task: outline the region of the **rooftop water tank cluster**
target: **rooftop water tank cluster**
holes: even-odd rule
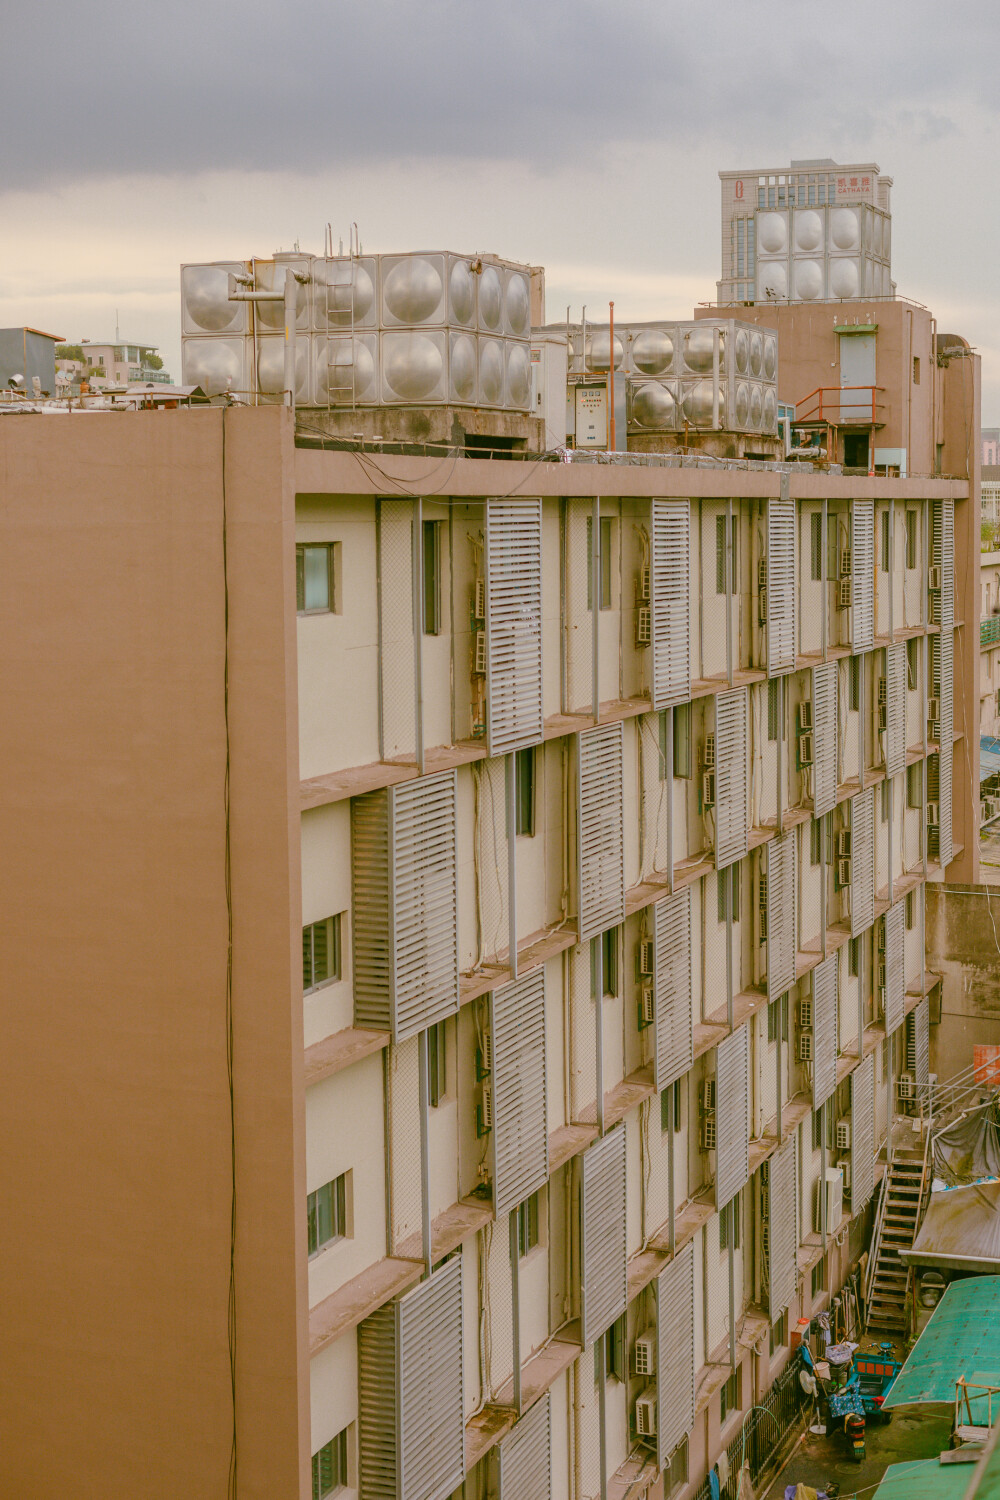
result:
[[[421,253],[324,257],[281,253],[270,259],[183,265],[181,272],[183,381],[198,384],[211,396],[228,392],[252,401],[282,399],[284,374],[284,309],[282,301],[243,301],[230,298],[230,275],[254,290],[281,293],[289,268],[299,276],[295,363],[296,405],[314,407],[451,404],[527,412],[530,401],[530,267],[493,257],[430,252]]]
[[[782,210],[757,210],[755,217],[757,300],[774,299],[797,301],[892,296],[890,264],[890,215],[870,204],[858,203]]]
[[[686,428],[770,434],[777,434],[777,334],[773,331],[732,319],[706,319],[687,322],[616,325],[614,339],[614,369],[625,381],[628,430],[638,432],[680,431]],[[570,330],[570,382],[575,384],[608,372],[611,362],[609,326]]]

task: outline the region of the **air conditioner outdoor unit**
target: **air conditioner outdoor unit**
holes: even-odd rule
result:
[[[818,1233],[822,1233],[822,1195],[825,1189],[826,1199],[826,1225],[827,1233],[832,1233],[839,1227],[843,1212],[843,1174],[839,1168],[826,1168],[825,1182],[821,1179],[816,1185],[814,1230]]]
[[[633,1352],[633,1367],[635,1375],[648,1377],[655,1374],[656,1354],[656,1339],[654,1333],[649,1332],[639,1335],[636,1339]]]
[[[710,808],[715,806],[715,775],[714,771],[704,771],[702,779],[702,802],[703,808]]]
[[[813,1002],[811,997],[800,999],[799,1006],[799,1022],[801,1027],[805,1029],[811,1029],[813,1022]]]
[[[650,569],[648,566],[641,569],[640,573],[637,580],[637,602],[647,602],[651,599],[650,588]]]
[[[483,1086],[481,1102],[477,1109],[477,1135],[481,1137],[489,1133],[493,1127],[493,1103],[492,1088],[488,1086]]]
[[[938,826],[940,822],[940,804],[936,802],[927,802],[927,817],[926,821],[929,826]]]
[[[883,985],[878,988],[877,1002],[880,1013],[884,1016],[886,1007],[886,987]]]
[[[486,675],[486,632],[478,629],[475,636],[475,659],[474,672],[479,675]]]
[[[647,604],[639,604],[636,613],[636,631],[635,642],[637,647],[644,647],[649,645],[651,641],[651,607]]]
[[[657,1408],[655,1392],[650,1388],[637,1398],[635,1412],[636,1434],[641,1437],[656,1437]]]
[[[646,986],[641,989],[639,1007],[639,1023],[640,1029],[645,1029],[653,1024],[655,1017],[654,991],[652,987]]]
[[[767,588],[767,565],[766,558],[762,557],[758,561],[758,588],[762,590]]]
[[[898,1081],[898,1092],[900,1100],[912,1100],[915,1094],[915,1080],[913,1074],[905,1071],[900,1077]]]
[[[811,700],[804,700],[796,705],[797,727],[799,733],[807,730],[811,730],[813,726],[812,708],[812,704]]]
[[[888,685],[886,676],[882,676],[878,679],[877,696],[878,705],[887,705],[888,701]]]
[[[940,565],[932,565],[929,567],[928,580],[928,586],[931,591],[940,591],[942,587],[942,582],[941,569]]]
[[[716,1108],[716,1078],[712,1076],[703,1080],[701,1096],[701,1106],[704,1112],[713,1112]]]
[[[840,550],[839,565],[839,574],[842,579],[850,577],[852,565],[851,549],[848,545]]]
[[[927,716],[929,721],[939,721],[941,717],[940,708],[940,697],[931,697],[928,699]]]
[[[714,1151],[716,1147],[716,1120],[714,1114],[702,1117],[700,1132],[700,1139],[701,1149],[707,1151]]]
[[[843,578],[838,585],[838,607],[845,610],[851,606],[852,596],[852,587],[850,578]]]
[[[803,733],[798,737],[797,744],[798,759],[800,768],[813,765],[813,733]]]
[[[879,954],[884,954],[886,950],[886,923],[884,918],[877,923],[877,946]]]
[[[714,768],[716,763],[716,742],[714,732],[706,734],[703,752],[703,765],[707,768]]]
[[[758,619],[761,626],[767,624],[767,596],[766,589],[760,589],[758,592]]]
[[[486,588],[485,579],[481,578],[477,578],[475,582],[475,592],[474,615],[476,619],[484,620],[486,616]]]
[[[835,1128],[835,1148],[839,1151],[849,1150],[851,1146],[851,1121],[849,1117],[844,1117],[836,1121]]]
[[[843,1189],[845,1193],[851,1192],[851,1163],[849,1158],[845,1158],[838,1164],[843,1178]]]
[[[837,860],[837,885],[841,888],[845,888],[851,884],[852,876],[852,863],[850,859],[846,858]]]
[[[652,976],[655,971],[655,957],[654,942],[650,939],[641,939],[638,946],[638,966],[640,974]]]
[[[885,962],[880,962],[878,966],[877,977],[877,984],[880,989],[884,990],[886,986],[886,966]]]
[[[836,853],[838,858],[850,858],[852,852],[851,841],[851,830],[839,830],[836,836]]]
[[[813,1059],[813,1035],[811,1031],[807,1030],[802,1030],[799,1035],[798,1056],[800,1062],[811,1062]]]
[[[878,714],[878,732],[883,733],[887,731],[887,705],[884,703],[879,703],[877,712]]]

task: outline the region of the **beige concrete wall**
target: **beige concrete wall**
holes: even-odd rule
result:
[[[298,830],[290,811],[297,770],[290,418],[278,409],[23,419],[0,429],[0,635],[5,708],[0,720],[1,982],[7,1010],[0,1080],[3,1115],[4,1396],[0,1424],[4,1492],[17,1495],[193,1497],[225,1495],[234,1433],[228,1340],[233,1172],[227,1056],[227,981],[224,507],[227,520],[229,607],[229,760],[231,793],[233,1100],[235,1115],[235,1427],[240,1497],[288,1500],[308,1492],[301,1004],[297,994]]]

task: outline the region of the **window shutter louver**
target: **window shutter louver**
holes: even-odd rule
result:
[[[541,499],[513,500],[489,499],[486,504],[486,618],[487,730],[490,756],[500,755],[538,743],[543,733],[542,698]]]
[[[747,738],[748,702],[746,688],[716,695],[715,714],[716,759],[715,782],[716,865],[720,870],[746,855],[748,838],[747,785]]]
[[[656,1387],[657,1399],[657,1464],[661,1468],[666,1464],[672,1452],[691,1430],[695,1420],[694,1318],[694,1246],[689,1242],[657,1276],[655,1297],[657,1325]]]
[[[539,968],[492,992],[493,1099],[494,1119],[491,1141],[494,1160],[494,1201],[497,1218],[507,1214],[548,1181],[545,1048],[544,968]]]
[[[551,1500],[551,1398],[547,1391],[517,1422],[509,1434],[497,1446],[497,1500]]]
[[[875,916],[874,788],[870,788],[851,799],[851,935],[856,937],[873,925]]]
[[[767,556],[766,560],[767,594],[766,624],[767,638],[767,668],[769,677],[795,669],[795,607],[796,597],[795,574],[795,502],[788,498],[772,498],[767,500]]]
[[[905,922],[904,901],[899,901],[885,913],[885,1035],[890,1036],[903,1021],[905,1013]]]
[[[717,1209],[723,1208],[747,1182],[749,1174],[749,1097],[748,1028],[743,1026],[719,1043],[717,1050],[716,1096],[717,1132],[715,1188]]]
[[[950,863],[953,853],[952,807],[953,745],[953,659],[954,647],[952,629],[942,626],[940,634],[932,638],[931,647],[933,688],[940,704],[938,765],[938,805],[939,809],[938,826],[939,858],[942,870]]]
[[[465,1470],[462,1323],[462,1262],[460,1258],[448,1261],[427,1280],[361,1322],[358,1333],[359,1455],[360,1489],[366,1500],[446,1500],[463,1480]]]
[[[855,653],[873,648],[874,640],[874,501],[855,499],[852,503],[852,526],[851,547],[853,622],[852,648]]]
[[[954,501],[949,499],[932,503],[932,561],[940,569],[941,585],[937,607],[934,613],[935,622],[940,624],[943,630],[954,627]]]
[[[580,939],[587,939],[621,923],[624,919],[623,814],[623,732],[621,723],[596,727],[577,735],[578,756],[578,925]]]
[[[625,1311],[627,1291],[625,1208],[626,1172],[625,1127],[619,1125],[587,1150],[581,1158],[581,1342],[588,1347]]]
[[[837,1086],[837,1051],[838,953],[834,952],[812,971],[813,1023],[813,1109],[816,1110],[832,1096]]]
[[[795,1206],[796,1200],[796,1164],[794,1136],[787,1140],[770,1159],[768,1181],[768,1207],[767,1262],[769,1289],[769,1315],[772,1323],[776,1321],[782,1311],[791,1308],[795,1300],[797,1273],[796,1257],[797,1241]]]
[[[352,862],[355,1025],[389,1031],[397,1044],[458,1011],[456,848],[456,781],[454,771],[422,778],[352,799]]]
[[[855,1216],[871,1197],[874,1190],[874,1057],[869,1054],[852,1073],[851,1193],[851,1211]]]
[[[904,771],[906,762],[906,643],[902,642],[887,648],[887,695],[886,770],[889,776],[895,776]]]
[[[835,660],[813,668],[812,673],[812,710],[814,754],[813,783],[814,815],[820,816],[832,811],[836,804],[838,779],[838,665]]]
[[[655,980],[654,1008],[655,1022],[654,1086],[661,1091],[685,1073],[693,1064],[692,942],[691,891],[689,887],[658,902],[653,909]]]
[[[659,710],[690,698],[690,622],[691,594],[690,571],[690,505],[688,500],[653,499],[650,529],[652,533],[650,583],[652,666],[652,708]]]
[[[796,965],[796,905],[797,889],[796,866],[796,833],[790,832],[782,837],[773,839],[767,847],[767,990],[769,1000],[773,1001],[788,990],[795,983]]]
[[[910,1017],[913,1033],[914,1077],[917,1084],[924,1087],[928,1085],[929,1069],[929,998],[925,997],[918,1002]]]

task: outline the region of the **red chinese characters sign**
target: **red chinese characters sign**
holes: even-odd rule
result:
[[[976,1085],[992,1087],[1000,1086],[1000,1044],[974,1044],[973,1051],[974,1081]]]
[[[854,201],[860,199],[869,199],[871,195],[872,180],[870,174],[843,174],[836,177],[835,195],[837,200]]]

